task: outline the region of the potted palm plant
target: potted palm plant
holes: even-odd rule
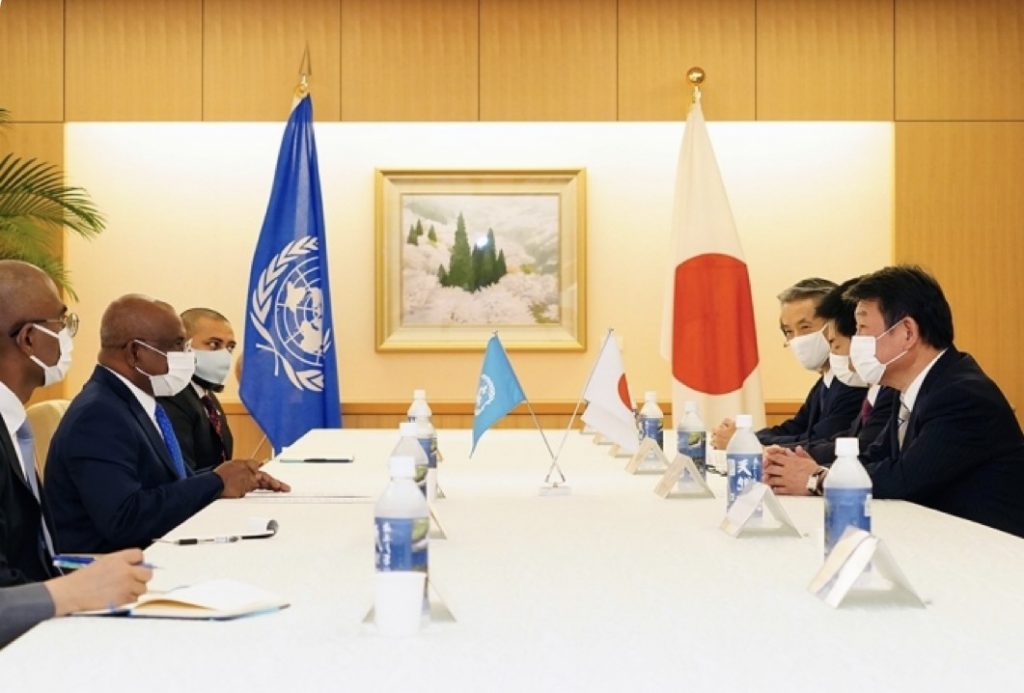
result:
[[[22,159],[10,153],[0,158],[0,259],[18,259],[34,264],[46,272],[60,288],[76,299],[68,274],[54,243],[65,227],[85,238],[92,238],[104,230],[105,222],[85,189],[65,185],[62,171],[55,165],[33,159]],[[0,128],[9,122],[9,111],[0,107]]]

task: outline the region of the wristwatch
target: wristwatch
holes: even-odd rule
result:
[[[824,467],[820,467],[815,471],[808,477],[806,488],[810,495],[821,496],[823,493],[823,482],[828,472],[828,468]]]

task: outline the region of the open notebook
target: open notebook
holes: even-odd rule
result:
[[[165,592],[152,592],[142,595],[138,601],[110,610],[83,612],[74,615],[82,616],[103,615],[154,618],[224,620],[282,609],[290,604],[279,596],[249,584],[228,579],[217,579],[175,589]]]

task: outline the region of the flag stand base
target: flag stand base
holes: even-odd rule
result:
[[[566,484],[549,484],[551,483],[540,486],[538,495],[547,497],[571,495],[571,488]]]

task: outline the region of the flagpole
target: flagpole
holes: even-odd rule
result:
[[[700,103],[702,94],[701,90],[701,86],[705,79],[706,75],[705,71],[700,66],[693,66],[687,72],[687,79],[693,86],[693,91],[692,100],[694,104]]]
[[[592,379],[601,354],[612,334],[614,328],[609,328],[606,334],[606,336],[598,353],[598,359],[595,359],[594,363],[582,390],[565,431],[557,452],[555,455],[555,459],[559,458],[569,435],[571,431],[572,425],[577,415],[587,389]]]
[[[565,483],[567,480],[563,472],[558,464],[554,453],[541,426],[529,400],[524,395],[524,400],[537,429],[540,433],[551,458],[552,462],[544,481],[547,483],[550,479],[552,471],[557,470],[562,479],[561,483]],[[555,482],[556,487],[559,482]]]

